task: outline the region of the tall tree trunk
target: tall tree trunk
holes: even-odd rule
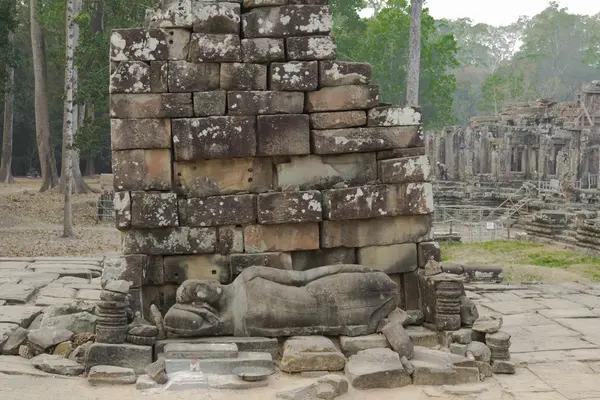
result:
[[[406,102],[408,106],[419,106],[419,89],[420,67],[421,35],[421,19],[423,0],[411,0],[411,18],[410,25],[409,48],[409,64],[407,82]]]
[[[71,152],[71,156],[73,161],[73,168],[72,172],[73,176],[72,193],[78,194],[91,192],[91,189],[84,180],[81,171],[79,163],[79,152],[73,148]],[[66,170],[67,162],[66,158],[67,152],[67,136],[66,131],[67,127],[68,105],[65,103],[63,118],[63,125],[62,156],[60,184],[60,192],[66,194]],[[72,123],[73,136],[80,125],[78,115],[79,109],[79,105],[73,105],[74,113]],[[78,44],[79,30],[78,24],[73,24],[72,36],[73,48],[73,53],[75,52]],[[78,77],[77,67],[73,67],[72,81],[71,84],[73,93],[77,91]],[[82,0],[73,0],[73,5],[71,17],[75,16],[80,13]],[[67,78],[67,74],[65,74],[65,92],[68,85]],[[67,25],[67,36],[69,28]]]
[[[12,63],[15,60],[11,56],[11,64],[7,64],[6,71],[5,96],[4,111],[3,141],[2,150],[0,157],[0,182],[5,183],[13,183],[14,181],[12,174],[12,159],[14,107],[14,67]],[[9,43],[14,44],[14,32],[9,32],[8,37]],[[13,0],[11,12],[16,12],[16,0]]]
[[[66,54],[65,87],[66,96],[65,107],[65,129],[63,133],[64,140],[63,140],[65,152],[64,156],[65,172],[64,209],[64,224],[63,237],[73,237],[74,235],[72,216],[73,163],[73,143],[75,115],[75,110],[73,102],[74,82],[74,54],[75,24],[73,21],[74,9],[76,0],[67,0],[66,13]]]
[[[38,16],[38,0],[30,0],[30,18],[32,50],[35,86],[35,113],[36,135],[41,169],[42,181],[41,192],[48,190],[58,185],[59,181],[55,157],[51,141],[48,106],[47,81],[44,39]]]

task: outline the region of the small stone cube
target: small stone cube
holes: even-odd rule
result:
[[[327,6],[309,5],[284,5],[280,7],[271,7],[255,8],[243,15],[243,33],[245,38],[270,37],[283,37],[305,35],[309,35],[328,34],[332,29],[333,21],[331,13]]]
[[[321,193],[318,191],[306,191],[304,192],[280,192],[260,194],[258,197],[258,222],[261,224],[269,224],[311,222],[322,221]]]
[[[188,60],[195,63],[210,62],[241,62],[241,43],[238,35],[224,34],[215,34],[193,33],[191,39]]]
[[[250,194],[238,195],[218,196],[203,198],[190,198],[185,201],[186,213],[186,219],[185,224],[188,226],[202,226],[244,225],[256,223],[256,195]]]
[[[169,149],[138,149],[136,150],[124,150],[112,152],[112,160],[114,179],[114,188],[119,191],[130,190],[171,190],[171,153]]]
[[[197,92],[193,93],[194,113],[195,117],[218,116],[225,115],[226,111],[226,91],[214,90],[215,91]]]
[[[337,46],[334,38],[330,36],[304,36],[302,37],[292,37],[286,39],[286,44],[287,60],[320,60],[335,59]]]
[[[267,69],[266,65],[245,63],[225,63],[221,65],[220,84],[221,89],[228,90],[267,90]]]
[[[109,89],[111,93],[147,93],[151,91],[150,72],[150,67],[149,63],[140,61],[125,61],[118,63],[117,68],[111,73]]]
[[[416,125],[420,125],[422,122],[422,113],[418,108],[412,107],[384,106],[380,106],[369,110],[369,115],[368,126],[395,126]]]
[[[193,32],[212,34],[234,34],[239,35],[240,29],[240,4],[224,2],[213,3],[201,1],[192,1],[193,25]]]
[[[379,180],[383,183],[397,183],[420,182],[428,182],[431,178],[431,164],[428,156],[418,156],[420,157],[399,158],[380,161],[378,163],[379,168],[378,173]]]
[[[264,91],[231,91],[227,93],[227,101],[230,115],[246,115],[269,114],[302,114],[304,106],[304,93],[300,92]]]
[[[309,116],[305,114],[294,114],[292,115],[266,115],[257,117],[258,123],[258,146],[257,155],[264,156],[287,155],[301,155],[310,153],[310,139]]]
[[[168,119],[111,119],[111,138],[112,150],[120,150],[166,148],[171,148],[171,121]]]
[[[150,193],[139,191],[135,191],[131,193],[131,226],[134,228],[149,228],[174,227],[179,225],[177,199],[176,193]]]
[[[296,91],[313,91],[317,89],[318,85],[318,62],[314,61],[306,62],[293,61],[285,63],[279,63],[275,62],[271,64],[269,74],[270,90]]]
[[[170,92],[189,92],[214,90],[219,88],[220,72],[220,68],[218,63],[193,63],[185,61],[169,62],[168,84]]]
[[[341,61],[322,61],[319,63],[320,75],[319,87],[350,85],[361,85],[370,83],[372,75],[372,66],[368,63],[361,63]]]
[[[254,39],[242,39],[241,41],[243,62],[254,63],[268,63],[280,61],[285,61],[285,52],[284,39],[266,38],[256,38]]]

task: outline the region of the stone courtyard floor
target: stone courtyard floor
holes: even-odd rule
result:
[[[600,399],[600,284],[561,283],[557,284],[517,285],[488,284],[466,284],[467,294],[477,303],[480,314],[499,313],[503,315],[504,323],[502,330],[512,334],[511,358],[519,367],[516,375],[497,375],[478,384],[461,386],[425,387],[412,386],[398,389],[357,391],[352,389],[339,399],[456,399],[509,400],[553,400]],[[100,291],[100,259],[42,258],[38,259],[0,259],[0,333],[11,324],[19,324],[35,315],[44,306],[69,303],[76,299],[91,302],[97,301]],[[146,399],[150,396],[162,399],[182,399],[193,398],[219,400],[259,400],[274,399],[276,391],[289,389],[307,383],[309,379],[280,374],[271,377],[267,388],[239,392],[206,390],[153,394],[138,392],[133,385],[124,387],[91,387],[84,378],[68,378],[49,375],[33,368],[28,360],[15,356],[0,356],[0,400],[43,399],[98,399]]]

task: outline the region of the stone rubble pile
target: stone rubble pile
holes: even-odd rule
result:
[[[117,227],[124,232],[123,248],[126,266],[122,278],[131,282],[132,309],[149,319],[149,306],[155,304],[163,313],[175,303],[175,287],[188,279],[215,279],[228,284],[247,267],[256,265],[297,271],[332,264],[364,264],[387,272],[403,290],[398,304],[408,309],[418,309],[415,271],[433,255],[439,260],[439,248],[431,240],[433,201],[429,160],[425,155],[420,110],[380,104],[378,85],[371,84],[371,68],[369,64],[336,61],[336,44],[331,34],[332,16],[326,1],[278,1],[210,2],[183,0],[165,0],[147,15],[148,29],[113,30],[111,37],[111,131]]]

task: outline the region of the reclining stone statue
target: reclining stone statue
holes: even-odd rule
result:
[[[228,286],[215,281],[199,280],[188,280],[182,283],[176,294],[177,303],[166,313],[164,322],[170,336],[219,336],[223,335],[272,337],[302,335],[340,335],[355,336],[375,333],[379,322],[396,307],[397,285],[383,272],[357,265],[331,265],[304,271],[279,270],[267,267],[253,266],[246,269]]]

